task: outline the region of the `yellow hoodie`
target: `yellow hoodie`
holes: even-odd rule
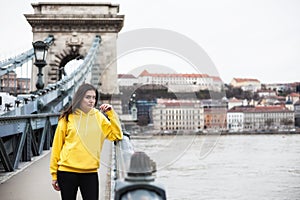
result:
[[[57,180],[57,170],[63,171],[83,173],[96,172],[100,165],[100,156],[104,140],[108,139],[112,141],[121,140],[123,136],[118,118],[116,114],[113,110],[106,112],[110,120],[109,120],[97,109],[93,108],[87,113],[85,113],[79,109],[78,109],[73,113],[69,115],[69,122],[66,121],[65,117],[60,119],[57,126],[52,146],[52,151],[50,163],[50,171],[53,180]]]

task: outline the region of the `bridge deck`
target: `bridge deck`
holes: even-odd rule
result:
[[[25,167],[15,172],[11,173],[2,174],[1,180],[11,177],[1,184],[0,185],[0,195],[2,200],[41,200],[39,199],[47,200],[51,200],[60,199],[60,193],[54,190],[51,185],[51,177],[49,173],[49,169],[50,151],[47,151],[41,156],[30,163]],[[100,200],[108,199],[106,191],[109,180],[107,177],[107,175],[110,169],[104,165],[107,164],[102,164],[99,172],[100,186]],[[103,147],[101,162],[108,163],[111,157],[111,143],[106,141]],[[79,191],[78,193],[78,200],[82,199]]]

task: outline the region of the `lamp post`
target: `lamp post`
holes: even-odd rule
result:
[[[133,93],[132,96],[132,98],[130,98],[130,104],[131,102],[130,111],[132,118],[132,120],[135,121],[137,120],[137,114],[136,99],[136,93]]]
[[[47,51],[49,47],[48,44],[42,41],[37,41],[33,43],[34,52],[35,58],[35,63],[34,63],[38,68],[38,75],[37,73],[38,78],[36,84],[36,88],[39,90],[44,88],[44,85],[42,77],[43,76],[42,69],[43,67],[47,65],[46,60]]]

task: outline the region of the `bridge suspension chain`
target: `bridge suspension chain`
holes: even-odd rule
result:
[[[31,49],[24,52],[14,57],[10,58],[0,61],[0,77],[12,71],[18,67],[20,67],[25,63],[26,63],[31,60],[34,56],[34,50],[32,47]],[[45,39],[44,42],[48,44],[49,46],[53,44],[54,38],[51,34],[50,36]]]

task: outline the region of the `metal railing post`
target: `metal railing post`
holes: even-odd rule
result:
[[[156,172],[156,164],[146,153],[142,152],[135,152],[131,143],[130,139],[130,135],[126,131],[122,131],[125,133],[123,139],[123,140],[117,142],[115,149],[115,163],[116,165],[114,170],[115,172],[115,184],[114,191],[112,191],[111,199],[116,200],[142,199],[165,200],[166,198],[166,193],[164,187],[160,184],[156,182],[153,173]]]

